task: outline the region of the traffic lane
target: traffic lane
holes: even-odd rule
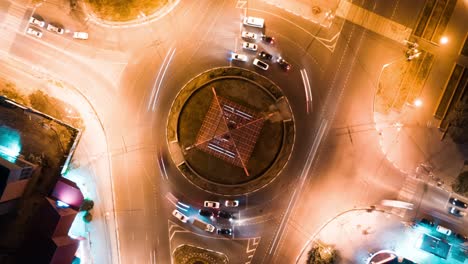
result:
[[[139,263],[147,262],[150,253],[154,247],[157,237],[155,236],[157,227],[155,219],[159,214],[157,210],[159,181],[157,173],[154,169],[154,159],[149,151],[141,150],[139,151],[132,151],[111,156],[114,186],[115,203],[115,207],[117,218],[122,263],[127,263],[135,261]]]
[[[267,32],[275,27],[271,26],[280,23],[278,24],[283,24],[297,28],[302,30],[304,35],[305,34],[308,36],[316,36],[322,38],[330,38],[339,32],[340,25],[338,28],[330,27],[332,28],[326,28],[319,25],[285,10],[281,8],[279,8],[264,1],[259,0],[255,1],[249,1],[247,11],[249,16],[255,16],[255,14],[262,14],[261,17],[265,16],[265,24]],[[336,17],[333,24],[343,24]],[[290,34],[294,36],[298,37],[301,35],[294,34]]]
[[[325,159],[328,161],[335,160],[335,162],[327,162],[327,164],[340,164],[339,168],[332,167],[327,169],[329,174],[325,179],[322,173],[314,174],[316,175],[311,182],[315,188],[310,191],[304,191],[304,194],[314,195],[319,194],[321,203],[316,206],[320,208],[332,208],[331,211],[335,213],[347,208],[351,208],[356,205],[356,200],[360,202],[367,202],[370,197],[363,194],[362,189],[367,187],[370,183],[364,179],[370,178],[364,172],[356,173],[361,170],[356,166],[360,162],[354,162],[342,153],[339,153]],[[337,47],[339,51],[334,53],[335,59],[334,65],[330,65],[330,69],[328,77],[331,84],[341,88],[331,90],[326,100],[330,100],[329,106],[325,110],[331,117],[329,118],[335,118],[334,112],[342,104],[343,97],[340,89],[347,87],[360,87],[361,80],[356,77],[363,73],[359,67],[353,67],[361,44],[362,32],[355,32],[356,30],[345,25],[343,36],[349,36],[341,39]],[[293,219],[317,219],[316,226],[327,218],[327,212],[322,211],[318,212],[314,211],[312,207],[306,207],[303,211],[299,209]],[[301,247],[301,244],[296,244],[292,241],[293,237],[296,233],[291,236],[286,236],[283,243],[289,247],[282,248],[277,256],[279,258],[296,255]],[[381,164],[386,161],[383,158],[375,160],[377,164]],[[305,201],[311,201],[318,200],[313,197],[302,199]],[[364,89],[369,95],[370,98],[372,94],[372,89]],[[326,166],[320,162],[320,153],[317,162],[318,166]],[[357,48],[352,50],[345,45],[352,45]],[[388,188],[384,185],[378,187],[384,190]],[[368,162],[371,158],[366,161],[369,166],[375,163]],[[371,150],[372,156],[377,152],[375,150]],[[376,144],[374,148],[378,142],[376,135],[374,135]],[[353,92],[348,98],[354,98]],[[346,65],[341,63],[346,59]],[[336,102],[340,102],[340,105],[330,102]],[[306,226],[311,223],[304,223]],[[336,196],[337,193],[343,195]],[[368,201],[374,203],[374,200]],[[311,228],[309,232],[314,231]],[[347,88],[346,92],[351,88]]]

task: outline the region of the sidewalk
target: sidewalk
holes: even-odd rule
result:
[[[418,228],[411,228],[409,224],[402,222],[401,218],[390,213],[377,210],[370,212],[356,209],[355,211],[351,210],[335,218],[319,231],[315,238],[315,242],[336,249],[340,258],[340,263],[366,263],[370,255],[382,250],[389,250],[395,252],[398,256],[406,258],[417,263],[445,264],[454,263],[463,263],[454,259],[458,249],[453,249],[446,260],[435,256],[418,248],[418,240],[426,230]],[[312,243],[306,249],[297,263],[305,263],[307,258],[307,252],[311,249]]]

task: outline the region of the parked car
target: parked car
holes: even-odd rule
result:
[[[177,209],[172,212],[172,215],[181,221],[181,222],[186,223],[187,223],[187,222],[189,218],[185,215],[180,212]]]
[[[448,236],[453,232],[451,230],[440,225],[438,225],[436,229],[437,232],[444,234]]]
[[[273,57],[274,56],[264,51],[262,51],[259,53],[259,57],[260,57],[264,59],[271,60]]]
[[[468,204],[460,200],[459,200],[456,198],[451,197],[449,200],[449,203],[458,207],[466,209],[468,208]]]
[[[423,218],[420,220],[420,224],[422,224],[433,227],[436,226],[433,224],[435,223],[425,218]]]
[[[73,38],[77,39],[86,40],[88,39],[88,33],[84,32],[74,32],[73,37]]]
[[[268,70],[269,66],[268,64],[260,60],[256,59],[254,59],[253,64],[258,67],[264,70]]]
[[[229,212],[223,211],[219,211],[218,213],[218,217],[227,219],[231,220],[233,217],[233,215]]]
[[[219,202],[211,201],[204,201],[204,207],[213,208],[218,209],[220,207],[220,203]]]
[[[255,17],[244,17],[243,22],[244,25],[254,27],[263,28],[264,26],[264,19]]]
[[[262,35],[261,39],[265,42],[269,44],[274,44],[275,42],[275,38],[271,36],[263,35]]]
[[[234,60],[246,62],[248,59],[248,57],[246,55],[242,54],[235,53],[231,53],[231,59]]]
[[[456,233],[452,234],[463,243],[468,242],[468,237],[462,234]]]
[[[238,207],[239,205],[239,201],[237,200],[226,200],[225,202],[225,206],[228,207]]]
[[[27,34],[32,35],[38,38],[41,38],[43,34],[41,31],[31,27],[28,27],[26,31]]]
[[[244,38],[247,39],[256,40],[257,38],[257,34],[253,33],[254,32],[242,31],[241,35],[243,39]]]
[[[218,229],[217,232],[218,234],[223,235],[230,235],[228,236],[232,235],[232,229],[230,228],[220,228],[222,229]]]
[[[242,46],[243,48],[248,50],[255,51],[257,50],[257,45],[252,43],[247,42],[243,42]]]
[[[47,30],[54,32],[61,35],[62,34],[64,34],[65,30],[63,28],[50,24],[47,25]]]
[[[32,17],[30,17],[29,22],[30,23],[40,27],[44,27],[45,26],[45,22],[42,20]]]
[[[289,63],[281,57],[278,57],[277,62],[283,70],[288,71],[291,69],[291,64]]]
[[[455,216],[460,217],[464,217],[466,214],[466,212],[460,210],[455,207],[449,207],[449,213]]]
[[[210,218],[214,217],[214,213],[208,210],[200,209],[199,212],[199,214],[206,217],[210,217]]]

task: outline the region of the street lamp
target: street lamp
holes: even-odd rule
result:
[[[444,36],[442,38],[441,36],[440,43],[440,44],[444,45],[448,43],[448,37]]]
[[[420,107],[421,107],[423,103],[421,99],[418,98],[414,100],[413,104],[414,106],[419,108]]]

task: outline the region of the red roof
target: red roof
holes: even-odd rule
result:
[[[84,196],[79,188],[74,182],[67,179],[61,177],[56,184],[54,188],[50,197],[54,198],[68,204],[71,207],[78,210],[84,200]]]

